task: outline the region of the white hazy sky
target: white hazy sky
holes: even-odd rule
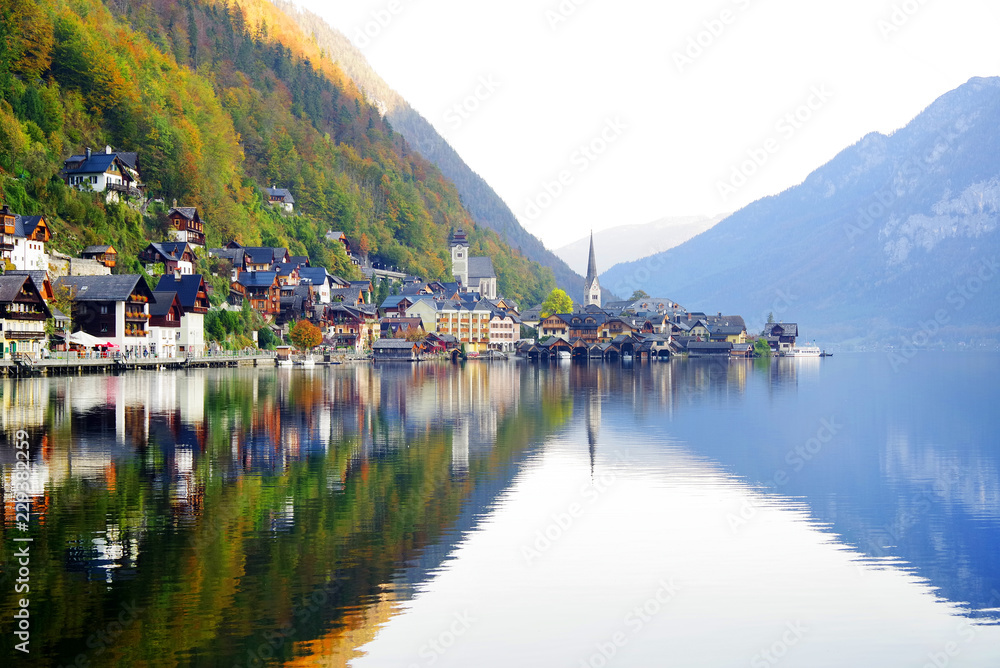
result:
[[[934,100],[972,77],[1000,75],[1000,51],[996,50],[1000,4],[991,0],[717,0],[712,2],[635,0],[352,0],[298,0],[353,40],[379,74],[433,124],[467,162],[501,195],[527,229],[554,249],[596,230],[672,216],[730,211],[801,182],[812,171],[870,131],[890,132],[902,126]],[[759,164],[743,163],[755,154]]]

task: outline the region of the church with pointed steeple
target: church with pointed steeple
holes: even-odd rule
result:
[[[598,278],[593,238],[593,233],[591,232],[589,259],[587,273],[584,286],[584,308],[591,305],[601,307],[601,289]]]

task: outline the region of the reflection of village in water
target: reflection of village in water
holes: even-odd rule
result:
[[[134,644],[153,654],[165,644],[221,660],[240,653],[261,626],[279,626],[301,610],[295,600],[321,592],[335,603],[307,616],[279,655],[295,666],[294,656],[319,656],[341,666],[445,559],[463,533],[473,530],[533,451],[559,429],[579,430],[579,454],[593,462],[602,446],[602,423],[613,416],[633,421],[637,430],[656,424],[698,445],[699,454],[720,462],[751,483],[763,481],[781,462],[787,447],[779,444],[774,453],[733,440],[725,420],[704,424],[705,409],[786,399],[819,373],[819,360],[732,361],[680,360],[641,366],[557,364],[550,367],[505,363],[340,366],[309,371],[244,369],[0,380],[4,433],[24,428],[31,436],[32,519],[63,558],[63,572],[50,573],[53,593],[91,594],[88,605],[73,614],[101,618],[111,599],[157,595],[158,616],[176,620],[162,635],[134,637]],[[906,505],[860,491],[855,504],[830,507],[827,501],[856,478],[854,464],[832,464],[783,492],[806,496],[820,519],[844,523],[836,529],[860,549],[880,558],[868,536],[891,524]],[[947,534],[970,519],[952,517],[951,508],[982,518],[984,496],[997,496],[996,462],[980,461],[977,476],[941,491],[948,496],[928,514],[934,529],[951,547],[948,559],[965,558],[989,567],[991,557],[970,553],[961,536]],[[863,458],[883,458],[864,469],[906,491],[947,458],[930,449],[896,447],[907,435],[899,435]],[[966,572],[959,581],[919,544],[910,545],[912,530],[895,543],[957,600],[969,600],[966,589],[991,584],[982,568]],[[13,452],[3,450],[4,531],[10,531],[14,515],[11,481]],[[189,638],[184,629],[199,620],[217,629],[213,637]],[[63,645],[56,637],[47,649],[52,660],[62,660]],[[210,600],[192,599],[178,592],[202,591]],[[132,659],[123,653],[114,659],[126,666]],[[278,577],[282,587],[263,586]]]

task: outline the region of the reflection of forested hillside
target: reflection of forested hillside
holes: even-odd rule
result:
[[[424,574],[449,548],[435,548],[430,563],[421,556],[432,546],[455,544],[457,523],[480,514],[511,476],[522,453],[563,421],[570,411],[564,387],[543,379],[524,385],[518,367],[500,367],[488,374],[483,364],[462,371],[429,365],[377,371],[362,367],[311,374],[248,370],[155,375],[136,374],[118,379],[43,379],[33,394],[80,395],[81,410],[33,426],[34,434],[61,436],[31,453],[44,480],[32,547],[40,590],[32,599],[39,632],[32,650],[56,664],[88,651],[87,638],[113,620],[131,601],[144,610],[116,641],[101,652],[100,665],[232,664],[267,642],[276,657],[316,650],[333,636],[361,632],[408,591],[395,586],[400,568],[424,561]],[[6,616],[16,605],[7,586],[0,607]],[[5,518],[3,548],[10,548],[11,518]]]

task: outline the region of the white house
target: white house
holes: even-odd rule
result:
[[[204,315],[210,307],[206,285],[201,274],[185,275],[162,275],[155,290],[165,292],[172,291],[176,293],[183,311],[177,339],[177,355],[197,356],[203,354],[205,350],[204,327]]]
[[[48,271],[48,256],[45,251],[45,243],[51,240],[51,231],[44,216],[26,216],[15,214],[5,205],[0,211],[0,219],[2,217],[3,237],[0,241],[0,253],[3,259],[8,259],[17,270]]]
[[[67,185],[84,191],[105,192],[107,201],[118,201],[120,194],[137,198],[141,196],[133,170],[114,152],[93,153],[88,147],[85,154],[72,156],[64,162],[63,177]]]

